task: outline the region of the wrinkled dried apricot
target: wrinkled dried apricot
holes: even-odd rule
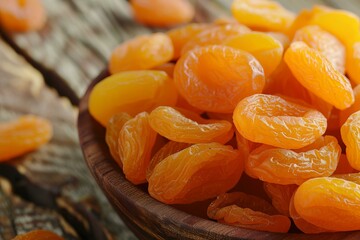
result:
[[[169,156],[156,165],[148,181],[149,185],[148,190],[151,196],[160,201],[169,204],[185,204],[208,199],[214,197],[231,189],[239,180],[241,176],[243,167],[243,163],[239,156],[239,152],[230,146],[225,146],[218,143],[204,143],[193,145],[175,154]]]
[[[195,12],[194,8],[188,0],[170,0],[172,1],[164,0],[130,0],[131,7],[132,7],[135,19],[139,22],[148,26],[163,27],[171,26],[189,22],[194,18]]]
[[[298,81],[307,89],[317,96],[341,110],[350,107],[354,101],[354,95],[349,81],[345,76],[335,69],[333,65],[320,53],[317,50],[309,48],[304,42],[293,42],[285,53],[284,57],[285,61]]]
[[[122,71],[137,70],[147,70],[167,62],[173,58],[174,50],[171,39],[167,35],[163,33],[156,33],[149,35],[144,35],[138,36],[119,45],[112,53],[109,62],[109,70],[111,74],[114,74]]]
[[[309,179],[308,181],[299,186],[294,196],[294,206],[299,215],[308,222],[322,228],[329,229],[333,231],[351,231],[360,229],[360,185],[353,182],[341,179],[328,177]]]
[[[131,116],[128,114],[123,112],[121,113],[115,114],[114,116],[110,118],[109,122],[106,127],[106,131],[105,140],[109,148],[111,155],[118,164],[118,165],[122,167],[122,163],[119,155],[118,148],[118,142],[119,134],[123,126],[127,121],[131,119]]]
[[[250,29],[243,25],[237,23],[235,24],[227,24],[210,27],[210,28],[200,32],[191,38],[182,48],[181,55],[183,55],[189,51],[194,49],[198,47],[202,47],[212,45],[223,45],[224,41],[228,39],[251,31]]]
[[[360,84],[360,40],[359,40],[355,42],[348,47],[347,57],[346,66],[346,71],[350,79],[356,83],[356,84]]]
[[[216,220],[221,223],[256,230],[274,232],[287,232],[290,227],[290,221],[288,217],[278,214],[271,204],[264,200],[255,196],[239,192],[233,192],[231,193],[226,193],[219,196],[209,206],[207,212],[209,218]]]
[[[45,10],[40,0],[0,0],[0,24],[5,30],[10,31],[23,32],[40,30],[45,25],[47,17]]]
[[[187,53],[179,59],[175,67],[174,80],[180,94],[192,105],[200,109],[211,112],[228,113],[232,112],[240,100],[255,93],[261,92],[265,84],[264,73],[261,64],[251,55],[247,52],[224,46],[208,46],[201,48],[197,48]]]
[[[109,119],[115,114],[121,112],[125,112],[133,116],[143,111],[150,111],[160,105],[165,105],[174,106],[177,100],[177,92],[172,80],[167,75],[165,72],[159,71],[144,70],[142,71],[132,71],[119,73],[106,78],[97,84],[93,89],[89,97],[89,111],[96,120],[104,126],[108,124]]]
[[[63,238],[52,232],[47,230],[35,230],[30,232],[16,236],[13,240],[64,240]]]
[[[342,126],[341,129],[341,136],[343,141],[346,146],[346,155],[349,162],[351,166],[352,167],[357,170],[360,170],[360,111],[358,111],[351,115]]]
[[[234,112],[233,118],[236,128],[242,136],[251,141],[270,145],[278,147],[294,149],[303,147],[314,142],[318,138],[325,133],[327,122],[326,118],[318,111],[296,103],[288,101],[278,96],[259,94],[255,94],[240,101]]]
[[[18,157],[26,153],[34,150],[40,147],[45,144],[51,139],[53,130],[51,123],[47,120],[43,118],[36,116],[31,115],[28,115],[17,118],[19,119],[8,122],[0,122],[0,161],[4,161],[13,158]]]
[[[148,167],[150,161],[151,155],[151,151],[155,143],[157,133],[150,127],[149,120],[149,113],[143,112],[137,115],[132,119],[128,120],[123,126],[119,134],[118,143],[118,150],[120,158],[122,162],[124,175],[131,183],[138,184],[146,182],[146,171]]]
[[[271,183],[264,182],[264,187],[265,191],[272,201],[272,204],[279,213],[286,216],[290,216],[289,211],[290,201],[294,193],[298,186],[296,185],[283,185]]]
[[[332,175],[336,169],[341,153],[341,147],[339,146],[336,138],[331,136],[326,136],[324,137],[319,137],[315,142],[300,149],[294,150],[282,149],[264,145],[251,152],[245,166],[246,171],[250,176],[254,176],[266,182],[281,184],[285,185],[290,184],[300,184],[308,179],[316,177],[323,177]]]
[[[345,48],[342,42],[333,35],[324,30],[318,26],[314,25],[309,25],[298,30],[294,36],[293,41],[302,41],[306,43],[310,47],[317,50],[327,58],[340,73],[345,74]]]
[[[278,3],[274,1],[268,0],[234,0],[231,6],[231,10],[234,17],[241,23],[253,28],[264,30],[277,31],[284,31],[289,28],[295,17],[294,14],[283,7]]]
[[[210,25],[206,24],[194,23],[183,26],[173,29],[172,29],[166,33],[171,39],[173,44],[174,50],[174,54],[173,59],[178,59],[181,55],[182,50],[186,43],[190,41],[193,37],[206,29],[210,28]]]
[[[230,39],[225,42],[225,45],[231,47],[242,50],[246,51],[253,55],[260,63],[263,66],[265,75],[268,76],[273,72],[280,63],[282,58],[283,52],[283,47],[281,43],[277,40],[269,35],[265,33],[259,32],[252,32],[250,33],[246,33]]]
[[[193,119],[188,118],[174,108],[165,106],[160,106],[152,111],[149,118],[149,122],[152,128],[161,135],[173,141],[189,143],[197,143],[218,142],[224,144],[230,140],[234,136],[234,131],[231,123],[223,120],[208,120],[199,118]]]

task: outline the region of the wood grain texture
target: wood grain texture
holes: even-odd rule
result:
[[[81,102],[79,107],[78,128],[80,142],[86,161],[91,172],[109,200],[112,204],[118,213],[139,238],[146,239],[233,239],[289,240],[291,239],[304,240],[351,240],[360,239],[360,231],[354,232],[309,235],[301,234],[279,234],[255,231],[224,225],[180,211],[171,206],[159,202],[151,197],[146,191],[146,185],[136,186],[126,180],[121,170],[112,159],[105,142],[105,129],[92,118],[88,111],[88,100],[89,94],[96,83],[109,74],[105,71],[93,81]]]
[[[8,162],[0,165],[0,240],[12,239],[15,235],[39,228],[49,229],[63,235],[67,240],[74,239],[136,239],[126,227],[103,195],[90,174],[83,159],[75,126],[77,111],[67,100],[58,96],[54,90],[47,87],[40,73],[34,69],[21,58],[0,39],[0,121],[11,120],[25,114],[34,114],[45,117],[51,121],[54,129],[54,135],[51,141],[40,149]],[[113,236],[105,236],[108,230]],[[108,229],[104,233],[104,225]],[[81,216],[78,220],[76,216]]]

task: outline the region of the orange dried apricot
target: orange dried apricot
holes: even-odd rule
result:
[[[199,118],[193,119],[188,118],[174,108],[165,106],[160,106],[152,111],[149,118],[149,122],[152,128],[161,135],[173,141],[189,143],[199,143],[218,142],[223,144],[229,141],[234,134],[234,131],[231,123],[223,120],[208,120]]]
[[[146,182],[146,171],[148,167],[150,161],[151,155],[151,151],[155,143],[157,133],[150,127],[149,120],[149,113],[143,112],[137,115],[132,119],[128,120],[123,126],[119,134],[118,143],[118,150],[120,158],[122,162],[124,175],[128,180],[134,184],[138,184]]]
[[[258,197],[240,192],[233,192],[231,193],[226,193],[219,196],[209,206],[207,212],[209,218],[216,220],[221,223],[256,230],[274,232],[288,232],[290,225],[290,221],[288,217],[278,214],[272,205],[266,201]]]
[[[268,0],[234,0],[231,6],[231,10],[234,17],[241,23],[253,28],[272,31],[284,31],[289,28],[295,17],[295,15],[291,12],[286,9],[278,3],[274,1]]]
[[[44,27],[47,17],[45,10],[42,4],[41,0],[0,0],[0,25],[7,31],[25,32],[30,31],[35,31],[39,30]]]
[[[174,50],[174,54],[173,59],[178,59],[181,55],[182,50],[186,43],[190,41],[194,36],[207,29],[211,26],[207,24],[194,23],[183,26],[173,29],[167,32],[167,34],[171,39],[173,44]]]
[[[112,53],[109,62],[109,70],[111,74],[114,74],[122,71],[137,70],[147,70],[167,62],[173,58],[174,50],[171,39],[164,33],[156,33],[149,35],[144,35],[138,36],[130,40],[124,42],[117,47],[115,49]]]
[[[294,150],[275,148],[271,146],[263,145],[251,152],[245,166],[246,171],[250,176],[254,176],[262,181],[286,185],[291,184],[300,184],[308,179],[316,177],[324,177],[332,175],[336,169],[341,153],[341,147],[339,146],[336,138],[331,136],[326,136],[324,137],[319,137],[315,142],[300,149]]]
[[[115,114],[121,112],[125,112],[133,116],[143,111],[150,111],[160,105],[165,105],[174,106],[177,100],[177,92],[172,80],[168,77],[166,73],[161,71],[144,70],[142,71],[132,71],[119,73],[106,78],[97,84],[93,89],[89,97],[89,111],[96,120],[104,126],[108,124],[109,119]]]
[[[27,233],[16,236],[13,240],[63,240],[65,239],[56,234],[50,231],[46,230],[34,230]]]
[[[234,112],[233,118],[236,128],[242,136],[253,142],[262,143],[278,147],[294,149],[300,148],[312,143],[322,135],[324,134],[327,124],[326,118],[318,111],[296,103],[288,101],[278,96],[262,94],[255,94],[240,101]]]
[[[341,136],[343,141],[346,146],[346,155],[351,167],[357,170],[360,170],[360,111],[359,111],[352,114],[341,127]]]
[[[264,182],[264,187],[265,191],[272,201],[272,204],[279,213],[286,216],[290,216],[289,209],[291,199],[294,193],[298,186],[296,185],[283,185],[271,183]]]
[[[360,84],[360,40],[359,40],[355,42],[348,47],[347,56],[346,67],[346,71],[350,79],[356,83],[356,84]]]
[[[293,42],[285,53],[284,57],[285,61],[298,81],[307,89],[317,96],[341,110],[350,107],[354,101],[354,95],[349,81],[345,76],[335,69],[333,65],[318,51],[309,47],[303,42]]]
[[[199,33],[192,37],[182,48],[181,55],[183,55],[189,51],[194,49],[198,47],[202,47],[212,45],[223,45],[224,41],[228,39],[251,31],[250,29],[243,25],[237,23],[235,24],[227,24],[214,26]]]
[[[193,18],[195,14],[195,10],[188,0],[134,0],[130,0],[130,3],[133,10],[134,16],[137,21],[141,23],[149,26],[160,27],[166,27],[180,24],[190,22]]]
[[[128,114],[123,112],[121,113],[115,114],[114,116],[110,118],[109,122],[106,127],[106,129],[105,140],[108,146],[109,147],[110,153],[113,158],[118,164],[118,165],[122,167],[122,163],[119,155],[118,148],[118,142],[119,134],[123,126],[127,121],[131,119],[131,116]]]
[[[340,73],[345,74],[345,47],[342,42],[341,42],[333,35],[324,30],[318,26],[314,25],[309,25],[298,30],[294,36],[293,41],[302,41],[306,43],[310,47],[317,50],[327,58]]]
[[[150,162],[146,173],[146,178],[149,179],[156,165],[169,156],[178,152],[190,146],[192,144],[176,142],[172,141],[170,141],[167,143],[155,153]]]
[[[338,165],[334,173],[335,174],[345,174],[352,173],[356,172],[356,170],[352,168],[347,159],[346,154],[341,154],[338,164]],[[331,175],[334,176],[336,175]]]
[[[206,46],[208,47],[197,48],[187,53],[178,60],[175,68],[174,81],[180,94],[193,106],[206,111],[224,113],[231,113],[234,109],[240,100],[255,93],[259,93],[263,90],[265,83],[263,68],[259,62],[249,53],[229,47],[223,46]]]
[[[43,118],[37,116],[31,115],[27,115],[20,117],[16,120],[5,122],[0,122],[0,161],[5,161],[22,155],[33,150],[37,149],[48,142],[51,138],[53,132],[51,123],[47,120]]]
[[[247,33],[237,36],[226,41],[224,45],[231,47],[249,52],[251,54],[260,62],[264,69],[265,76],[269,76],[277,67],[280,63],[282,58],[283,52],[283,47],[281,43],[277,40],[269,35],[265,33],[259,32],[250,32],[252,33]]]
[[[299,215],[306,221],[321,228],[330,229],[333,231],[351,231],[360,229],[360,185],[353,182],[341,179],[328,177],[321,177],[308,180],[299,186],[294,196],[294,206]]]
[[[186,204],[204,200],[214,197],[231,189],[239,180],[241,176],[243,168],[243,163],[239,156],[239,152],[230,146],[225,146],[218,143],[203,143],[193,145],[179,152],[169,156],[156,165],[148,181],[149,184],[148,189],[150,195],[161,202],[169,204]]]

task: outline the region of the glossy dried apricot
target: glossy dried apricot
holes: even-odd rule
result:
[[[172,80],[167,75],[165,72],[159,71],[144,70],[142,71],[132,71],[119,73],[106,78],[97,84],[93,89],[89,97],[89,111],[96,120],[104,126],[108,124],[109,119],[115,114],[121,112],[125,112],[133,116],[143,111],[150,111],[158,106],[165,105],[174,106],[177,100],[177,92]]]
[[[346,146],[346,155],[350,164],[354,169],[359,170],[360,170],[360,111],[359,111],[352,114],[341,127],[341,136],[343,141]]]
[[[299,186],[294,196],[294,206],[299,215],[308,222],[322,228],[329,229],[333,231],[351,231],[360,229],[360,185],[353,182],[341,179],[328,177],[322,177],[308,180]]]
[[[192,23],[184,26],[173,29],[167,32],[167,34],[171,39],[173,44],[174,50],[174,54],[173,59],[178,59],[181,55],[182,50],[186,43],[190,41],[194,36],[207,29],[211,26],[207,24],[196,23]]]
[[[309,25],[298,30],[294,36],[293,41],[301,41],[306,43],[310,47],[317,50],[327,58],[340,73],[345,74],[345,47],[342,42],[335,37],[335,36],[324,30],[318,26],[314,25]]]
[[[253,28],[272,31],[284,31],[289,28],[295,17],[294,14],[283,7],[278,3],[274,1],[268,0],[234,0],[231,6],[231,10],[234,17],[241,23]]]
[[[166,27],[180,24],[190,22],[193,18],[195,14],[195,9],[188,0],[170,0],[172,1],[164,0],[129,0],[136,20],[141,23],[149,26],[160,27]]]
[[[225,42],[225,45],[231,47],[249,52],[251,54],[258,60],[264,69],[265,76],[268,76],[275,70],[280,63],[282,58],[283,52],[283,47],[281,43],[277,40],[269,35],[265,33],[259,32],[252,32],[250,33],[246,33],[230,39]]]
[[[262,94],[255,94],[240,101],[234,112],[233,118],[236,128],[242,136],[253,142],[262,143],[278,147],[294,149],[300,148],[312,143],[325,132],[327,124],[326,118],[318,111],[296,103],[288,101],[278,96]]]
[[[271,183],[264,182],[264,189],[265,191],[272,201],[272,204],[279,213],[286,216],[290,216],[289,209],[291,199],[294,193],[298,186],[293,184],[291,185],[283,185]]]
[[[112,53],[109,62],[109,70],[111,74],[113,74],[124,71],[135,70],[147,70],[167,62],[173,58],[174,50],[171,39],[167,35],[163,33],[155,33],[150,35],[144,35],[138,36],[130,40],[124,42],[117,47],[115,49]]]
[[[224,144],[230,140],[234,136],[234,131],[231,123],[223,120],[208,120],[199,118],[195,119],[191,119],[183,115],[182,113],[171,107],[161,106],[152,111],[149,118],[149,122],[152,128],[161,135],[172,141],[190,143],[199,143],[218,142]]]
[[[191,105],[203,110],[211,112],[228,113],[232,112],[240,100],[255,93],[259,93],[263,90],[265,83],[263,68],[259,62],[249,53],[229,47],[223,46],[209,46],[201,48],[197,48],[187,53],[179,59],[175,67],[174,80],[179,92]]]
[[[33,231],[23,234],[17,236],[12,240],[63,240],[65,239],[56,234],[50,231],[46,230],[33,230]]]
[[[43,118],[36,116],[31,115],[28,115],[17,118],[19,119],[8,122],[0,122],[0,161],[4,161],[13,158],[18,157],[26,153],[34,150],[40,147],[45,144],[51,139],[53,131],[51,123],[47,120]]]
[[[131,119],[131,116],[128,114],[123,112],[121,113],[115,114],[114,116],[110,118],[109,122],[106,127],[106,129],[105,140],[109,148],[111,155],[113,158],[118,164],[118,165],[122,167],[122,163],[119,155],[118,148],[118,142],[119,134],[123,126],[127,121]]]
[[[198,47],[202,47],[212,45],[223,45],[224,41],[228,39],[251,31],[250,29],[243,25],[237,23],[235,24],[227,24],[215,26],[209,28],[197,34],[190,39],[182,48],[181,55],[183,55],[189,51],[194,49]]]
[[[317,96],[341,110],[350,107],[354,101],[354,95],[349,81],[345,76],[335,69],[333,65],[318,51],[309,47],[303,42],[293,42],[285,53],[284,57],[285,61],[298,81],[307,89]]]
[[[170,141],[167,143],[155,153],[150,162],[146,173],[146,178],[149,179],[156,165],[169,156],[178,152],[186,148],[191,146],[191,144],[187,143],[183,143],[171,141]]]
[[[201,144],[196,144],[166,158],[156,165],[153,172],[148,180],[149,184],[148,190],[150,195],[161,202],[169,204],[186,204],[204,200],[214,197],[231,189],[239,180],[241,176],[243,168],[243,163],[239,156],[239,152],[230,146],[225,146],[218,143],[205,143]]]
[[[348,47],[347,56],[346,67],[346,71],[350,79],[356,83],[356,84],[360,84],[360,40],[359,40],[355,42]]]
[[[128,120],[123,126],[119,134],[118,143],[118,150],[120,158],[122,162],[124,175],[128,180],[134,184],[138,184],[146,182],[146,171],[150,162],[151,154],[152,149],[155,143],[157,133],[150,127],[149,120],[149,113],[143,112],[137,115],[132,119]]]
[[[0,0],[0,25],[7,31],[13,31],[20,32],[33,31],[40,30],[46,24],[47,16],[45,10],[42,4],[41,0]]]
[[[329,136],[319,137],[315,142],[300,149],[294,150],[275,148],[271,146],[263,145],[251,152],[245,166],[246,171],[250,176],[254,176],[259,179],[266,182],[281,184],[285,185],[290,184],[300,184],[310,178],[330,176],[336,169],[341,153],[341,149],[335,137]]]
[[[209,206],[207,212],[209,218],[216,220],[221,223],[256,230],[274,232],[288,232],[290,225],[290,221],[288,217],[278,214],[271,204],[260,198],[240,192],[234,192],[230,193],[226,193],[219,196]]]

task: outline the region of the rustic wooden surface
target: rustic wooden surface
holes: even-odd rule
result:
[[[34,114],[45,117],[52,122],[54,129],[54,135],[51,141],[45,146],[36,151],[4,164],[0,164],[0,239],[6,240],[11,239],[16,235],[38,228],[43,228],[52,230],[62,235],[67,239],[112,239],[107,232],[113,235],[113,239],[135,239],[132,233],[128,230],[109,204],[100,190],[95,183],[86,166],[79,146],[77,132],[75,125],[77,110],[71,106],[68,100],[59,97],[55,91],[46,86],[40,73],[34,69],[21,58],[0,39],[0,121],[10,120],[24,114]]]

